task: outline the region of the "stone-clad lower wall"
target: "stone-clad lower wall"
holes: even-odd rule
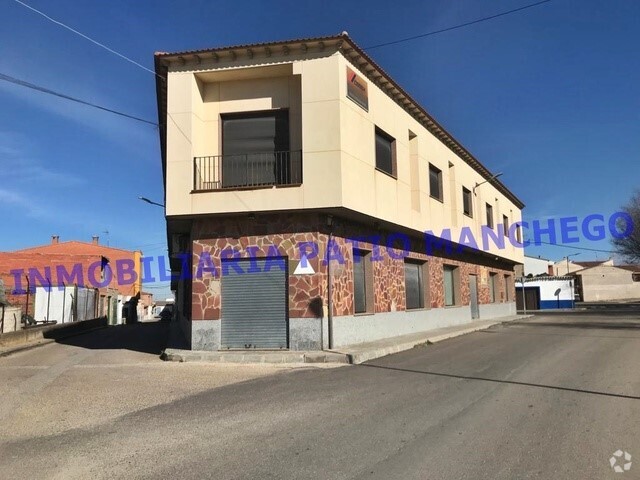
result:
[[[294,330],[302,332],[301,341],[291,339],[291,348],[295,347],[294,343],[309,345],[307,328],[320,330],[313,322],[299,323],[303,319],[327,317],[327,266],[323,260],[327,255],[327,247],[330,236],[324,215],[307,213],[260,216],[254,219],[246,217],[195,220],[192,231],[192,320],[220,320],[222,303],[220,279],[221,259],[226,257],[257,258],[277,255],[286,257],[289,263],[289,319],[298,319]],[[407,257],[427,262],[425,310],[444,308],[444,282],[443,265],[459,266],[457,306],[468,306],[470,297],[468,275],[477,275],[479,304],[490,305],[489,273],[498,273],[497,302],[491,305],[512,303],[515,294],[513,282],[507,283],[504,275],[514,275],[508,264],[490,261],[485,258],[436,252],[428,256],[417,238],[412,245]],[[340,322],[360,323],[354,315],[353,278],[353,243],[349,239],[371,235],[363,227],[343,222],[332,227],[331,238],[334,246],[329,253],[331,262],[333,317],[344,317]],[[405,311],[404,261],[399,250],[386,251],[384,234],[378,242],[358,242],[358,248],[374,252],[379,259],[372,262],[374,293],[374,314],[382,314]],[[318,255],[308,261],[316,273],[309,275],[295,275],[294,271],[301,258],[300,245],[303,241],[319,247]],[[194,326],[194,331],[198,333],[198,339],[193,339],[195,350],[197,344],[207,344],[208,349],[219,347],[219,341],[202,339],[204,332]],[[389,328],[385,322],[383,331]]]

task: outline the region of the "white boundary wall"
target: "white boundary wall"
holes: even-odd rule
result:
[[[62,287],[52,286],[49,292],[47,287],[36,287],[34,306],[34,318],[38,321],[56,321],[59,323],[67,323],[73,321],[81,321],[95,318],[95,289],[91,289],[82,287],[77,287],[77,294],[75,286],[70,286]],[[73,319],[72,310],[75,295],[77,296],[77,318]]]

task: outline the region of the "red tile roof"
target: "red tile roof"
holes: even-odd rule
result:
[[[589,268],[600,265],[607,261],[608,260],[604,260],[600,261],[574,261],[573,263],[577,265],[581,266],[585,268]]]
[[[74,254],[97,255],[104,255],[108,252],[113,252],[117,254],[120,254],[124,252],[131,254],[134,252],[127,250],[88,242],[74,241],[68,241],[48,244],[17,250],[11,253],[30,253],[53,254]]]
[[[636,273],[640,273],[640,265],[615,265],[615,267],[623,269]]]

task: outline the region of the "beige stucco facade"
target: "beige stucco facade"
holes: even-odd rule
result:
[[[580,283],[582,292],[582,301],[588,302],[622,300],[636,300],[640,299],[640,266],[634,271],[629,269],[603,264],[603,265],[581,270],[575,274],[580,278]]]
[[[392,98],[372,82],[368,82],[369,109],[365,110],[347,96],[346,68],[357,70],[357,66],[347,60],[340,51],[328,51],[302,56],[283,55],[223,62],[203,61],[196,65],[171,63],[167,75],[167,109],[166,198],[166,216],[188,216],[192,215],[333,208],[340,207],[419,232],[430,230],[436,234],[450,228],[452,240],[460,239],[461,227],[468,227],[482,249],[481,226],[486,224],[486,204],[492,205],[495,226],[501,225],[505,216],[510,226],[521,221],[521,209],[476,170],[457,155]],[[302,150],[303,180],[301,185],[283,188],[225,191],[193,192],[194,176],[194,157],[221,155],[220,114],[289,108],[291,150]],[[380,128],[396,140],[397,178],[375,169],[375,127]],[[430,197],[428,169],[431,163],[443,172],[443,201]],[[498,248],[489,240],[487,251],[519,263],[523,261],[523,250],[506,241],[505,248]],[[472,217],[463,213],[462,187],[472,191]]]
[[[602,265],[603,266],[613,266],[613,260],[611,259],[600,261],[577,262],[570,261],[572,260],[567,261],[566,257],[562,259],[557,261],[553,265],[553,274],[557,276],[569,275],[589,267]]]
[[[238,263],[249,258],[283,258],[286,266],[282,280],[286,294],[287,335],[276,348],[311,349],[365,341],[515,313],[513,268],[524,261],[517,224],[521,221],[522,202],[484,166],[468,152],[344,34],[340,36],[170,54],[156,54],[157,86],[171,270],[181,278],[172,284],[176,292],[176,318],[181,319],[193,348],[218,349],[239,344],[225,341],[224,325],[239,325],[224,315],[246,300],[224,300],[225,273],[218,274],[233,254]],[[287,161],[293,162],[293,152],[300,153],[302,176],[288,172],[285,181],[225,185],[222,164],[234,154],[225,150],[231,143],[224,127],[243,114],[261,115],[265,112],[287,112]],[[357,293],[355,266],[363,252],[370,256],[380,247],[389,247],[395,234],[404,235],[405,255],[389,254],[375,261],[363,276],[367,293]],[[299,244],[310,241],[319,247],[309,274],[296,274],[302,260]],[[381,132],[389,143],[392,167],[383,168],[376,163]],[[459,251],[443,249],[432,254],[428,246],[435,236],[448,238]],[[440,171],[438,199],[430,189],[430,165]],[[353,73],[366,94],[364,100],[354,98]],[[493,210],[491,235],[485,230],[488,204]],[[328,259],[331,242],[343,261]],[[471,211],[464,212],[463,188],[468,196]],[[420,265],[410,289],[406,278]],[[367,296],[366,311],[359,311],[362,295]],[[239,345],[255,345],[250,334]],[[353,238],[368,238],[358,247],[353,245]],[[191,250],[184,261],[177,259],[186,249]],[[504,220],[511,238],[504,239]],[[259,305],[245,313],[250,317]]]

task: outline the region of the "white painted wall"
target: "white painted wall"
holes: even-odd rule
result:
[[[562,279],[551,278],[551,279],[540,278],[536,279],[525,280],[524,284],[525,288],[535,287],[539,288],[540,294],[540,309],[551,308],[558,308],[557,303],[559,299],[561,308],[571,308],[573,299],[574,291],[573,280],[568,278]],[[515,288],[522,288],[522,282],[516,281]],[[559,295],[555,295],[555,292],[560,289]]]
[[[76,287],[71,286],[63,287],[52,286],[50,292],[44,287],[36,287],[34,306],[34,318],[38,321],[43,321],[48,320],[60,323],[67,323],[73,320],[71,316],[74,292]],[[77,306],[78,321],[91,319],[95,318],[95,290],[86,288],[77,288]]]
[[[547,274],[549,273],[549,266],[553,266],[554,264],[552,261],[545,259],[527,256],[524,256],[524,274],[525,276],[530,274],[534,275]]]

